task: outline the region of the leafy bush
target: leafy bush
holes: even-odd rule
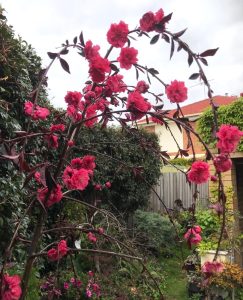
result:
[[[238,126],[240,130],[243,130],[243,98],[241,97],[236,101],[231,104],[223,106],[218,107],[218,121],[219,125],[224,124],[230,124],[236,126]],[[208,109],[203,113],[198,122],[198,131],[206,143],[212,146],[214,146],[216,142],[215,136],[213,135],[212,128],[214,128],[213,123],[213,116],[212,111]],[[243,151],[243,142],[242,139],[238,147],[238,151]]]
[[[157,213],[143,211],[137,210],[134,215],[134,225],[136,232],[137,238],[141,244],[149,250],[155,251],[157,253],[161,252],[162,250],[168,252],[175,244],[175,240],[176,236],[175,229],[169,220],[168,216],[163,216]]]

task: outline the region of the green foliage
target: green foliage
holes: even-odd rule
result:
[[[138,239],[143,246],[149,249],[157,252],[166,251],[168,252],[175,244],[176,233],[174,228],[167,216],[161,216],[160,214],[156,213],[137,210],[134,215],[134,225]]]
[[[180,158],[171,159],[170,162],[174,165],[187,167],[191,166],[191,165],[193,161],[192,159],[181,158],[179,157]]]
[[[150,186],[156,184],[160,174],[161,162],[159,156],[159,149],[158,139],[156,135],[144,131],[140,132],[134,130],[132,134],[117,128],[112,128],[102,129],[98,126],[91,129],[82,128],[77,143],[76,156],[81,156],[88,153],[93,154],[96,158],[96,168],[94,176],[94,183],[105,184],[105,182],[110,181],[112,185],[110,189],[105,189],[101,192],[97,192],[101,198],[103,204],[108,204],[112,209],[119,210],[123,215],[127,216],[137,209],[146,206],[148,203],[150,192]],[[84,193],[85,197],[92,201],[93,190],[88,189]]]
[[[220,227],[220,220],[216,214],[211,210],[198,210],[196,213],[196,215],[197,225],[201,226],[203,235],[203,237],[207,238],[211,236],[213,234],[217,233]]]
[[[243,130],[243,98],[241,97],[231,104],[223,106],[218,107],[218,121],[219,125],[224,124],[228,124],[238,126],[240,130]],[[209,109],[207,109],[200,118],[197,125],[198,125],[198,131],[201,135],[205,142],[211,146],[215,146],[216,139],[212,132],[213,126],[213,116],[212,111]],[[238,147],[238,151],[243,151],[243,141],[242,139]]]

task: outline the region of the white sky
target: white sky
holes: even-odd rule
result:
[[[132,0],[41,0],[0,0],[0,2],[7,12],[8,23],[14,26],[16,34],[18,34],[35,48],[38,54],[42,57],[44,67],[49,61],[46,51],[55,51],[67,39],[71,40],[83,30],[85,40],[91,39],[93,43],[101,45],[101,53],[105,53],[108,46],[106,35],[111,23],[118,23],[121,19],[129,25],[129,29],[134,29],[142,15],[149,10],[156,12],[159,8],[163,8],[166,14],[173,12],[173,17],[166,29],[176,32],[188,27],[188,29],[183,38],[197,54],[210,48],[221,47],[216,55],[208,59],[209,65],[206,69],[207,76],[210,80],[215,95],[239,95],[243,90],[243,40],[241,36],[243,31],[243,0],[168,0],[160,1]],[[139,50],[139,63],[158,69],[163,80],[168,83],[172,80],[177,79],[185,82],[189,90],[189,99],[184,103],[186,104],[207,98],[206,90],[197,80],[192,81],[186,80],[193,73],[198,71],[194,63],[189,69],[187,63],[187,56],[181,52],[175,54],[170,62],[169,57],[169,46],[164,42],[160,41],[155,45],[149,47],[149,40],[144,38],[140,41],[131,45]],[[63,98],[68,90],[82,90],[83,84],[87,79],[87,62],[83,62],[80,56],[72,54],[66,57],[70,65],[71,75],[64,72],[58,64],[54,65],[49,74],[49,93],[51,102],[57,107],[66,107]],[[125,83],[129,85],[135,81],[135,70],[125,71]],[[155,82],[154,87],[155,92],[164,92],[163,88]],[[109,59],[116,59],[118,51],[114,53]],[[171,106],[167,101],[167,108]]]

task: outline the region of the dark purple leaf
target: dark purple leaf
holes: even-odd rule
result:
[[[114,64],[110,64],[111,69],[116,72],[120,71],[119,70],[119,68]]]
[[[69,50],[66,48],[65,48],[59,53],[62,55],[68,54]]]
[[[83,35],[83,34],[82,30],[79,36],[79,40],[81,45],[84,46],[85,46]]]
[[[47,52],[48,55],[50,59],[54,59],[59,55],[57,53],[49,52]]]
[[[77,42],[77,37],[78,36],[74,37],[73,42],[76,46]]]
[[[149,68],[148,71],[150,73],[153,75],[155,75],[159,74],[159,70],[158,72],[157,70],[153,68]]]
[[[214,48],[216,49],[210,49],[203,52],[199,55],[201,57],[214,56],[216,52],[217,52],[219,48]]]
[[[68,63],[66,62],[67,61],[62,58],[60,58],[60,62],[63,69],[70,74],[70,71]]]
[[[181,149],[179,150],[181,155],[187,157],[189,156],[188,150]]]
[[[50,191],[57,186],[57,185],[51,173],[50,172],[48,167],[46,167],[45,170],[45,177],[46,185],[48,189],[48,191]]]
[[[194,80],[198,78],[200,75],[199,73],[193,73],[189,78],[190,80]]]
[[[174,53],[175,46],[173,38],[171,41],[171,46],[170,55],[170,59],[171,59]]]
[[[187,29],[186,27],[185,29],[173,34],[175,38],[178,38],[184,34]]]
[[[168,35],[164,34],[162,34],[162,38],[168,43],[170,43],[170,39]]]
[[[193,57],[189,52],[188,57],[188,65],[190,66],[193,62]]]
[[[200,60],[204,65],[208,66],[207,60],[204,58],[200,58]]]
[[[151,80],[150,79],[148,71],[146,75],[147,75],[147,77],[149,84],[151,84]]]
[[[158,39],[159,41],[160,34],[155,34],[157,35],[153,36],[150,42],[151,45],[157,43]]]
[[[169,22],[171,19],[173,13],[168,14],[170,15],[165,16],[162,20],[163,23]]]
[[[146,123],[149,124],[149,120],[147,114],[146,117]]]
[[[170,159],[170,157],[168,153],[166,152],[168,151],[161,151],[160,153],[162,156],[167,158]]]
[[[139,73],[137,68],[135,68],[136,72],[136,80],[140,79],[139,78]]]
[[[178,53],[182,48],[181,44],[179,44],[177,50]]]
[[[129,38],[127,38],[127,47],[130,47],[131,43]]]

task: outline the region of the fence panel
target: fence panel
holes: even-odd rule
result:
[[[163,173],[161,174],[157,184],[154,189],[157,193],[167,208],[172,209],[175,207],[175,200],[179,199],[182,201],[184,209],[191,206],[193,202],[193,196],[195,188],[195,184],[189,185],[184,174],[179,172],[173,173]],[[197,202],[200,207],[205,207],[208,205],[209,191],[209,182],[196,186],[199,192]],[[163,205],[157,196],[155,192],[151,191],[151,194],[149,204],[149,210],[157,212],[165,211]]]

